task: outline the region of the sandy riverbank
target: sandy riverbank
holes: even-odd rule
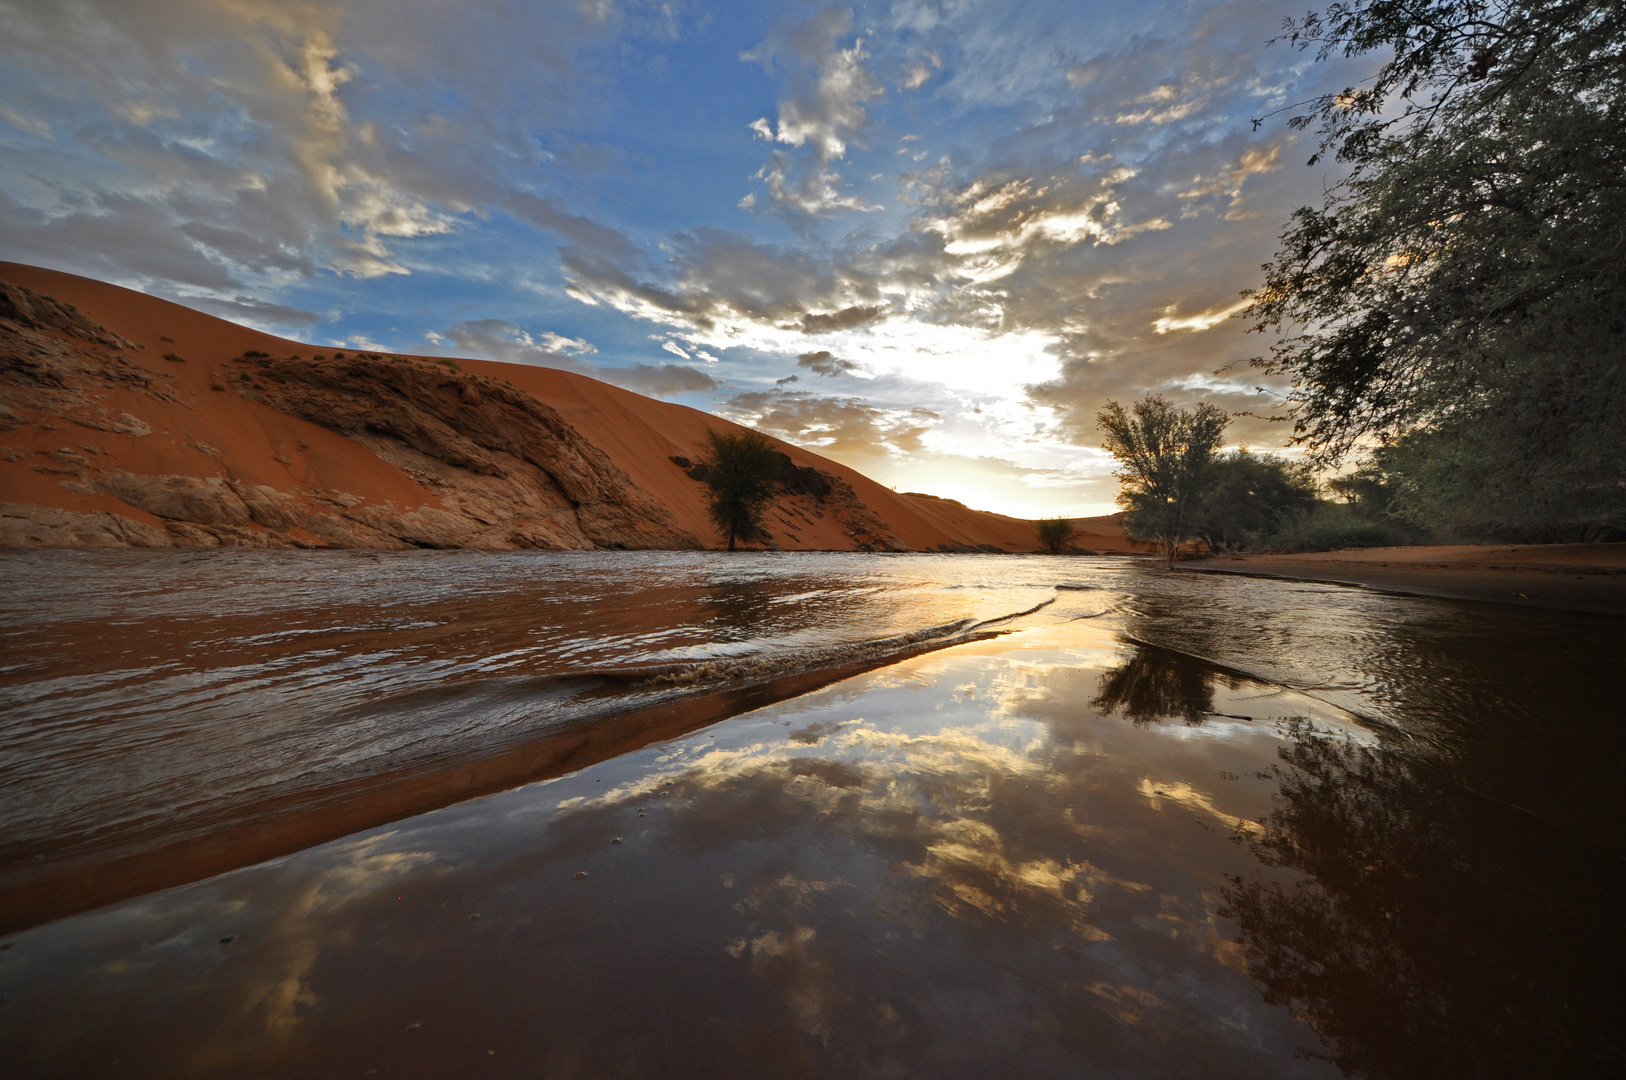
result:
[[[1267,576],[1354,585],[1390,592],[1626,616],[1626,543],[1554,545],[1466,545],[1383,548],[1290,554],[1230,554],[1180,565],[1184,570]]]

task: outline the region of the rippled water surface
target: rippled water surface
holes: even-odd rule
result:
[[[1402,597],[1320,585],[1170,572],[1121,559],[852,555],[215,553],[184,556],[10,555],[0,611],[0,883],[15,925],[353,833],[296,855],[39,927],[0,941],[0,1056],[37,1075],[905,1076],[1591,1075],[1619,1055],[1623,731],[1618,658],[1626,653],[1626,621]],[[359,833],[355,830],[532,778],[541,781]]]

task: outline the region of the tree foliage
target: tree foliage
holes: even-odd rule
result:
[[[726,541],[729,552],[736,550],[738,542],[767,541],[772,536],[762,523],[762,512],[776,495],[783,464],[779,453],[768,439],[754,431],[722,432],[707,428],[708,454],[702,461],[704,481],[708,490],[708,514]]]
[[[1147,395],[1127,409],[1113,401],[1097,415],[1099,428],[1105,433],[1104,447],[1119,461],[1120,490],[1117,501],[1126,512],[1125,525],[1133,538],[1157,540],[1172,564],[1181,545],[1194,535],[1195,513],[1216,450],[1230,419],[1223,411],[1204,402],[1189,410],[1175,407],[1160,395]]]
[[[1365,84],[1316,99],[1289,123],[1317,129],[1322,153],[1333,153],[1350,171],[1319,206],[1297,210],[1247,312],[1257,329],[1285,335],[1258,365],[1291,378],[1294,431],[1324,465],[1373,444],[1401,446],[1386,467],[1410,492],[1398,512],[1441,516],[1463,528],[1626,529],[1626,3],[1616,0],[1347,0],[1287,24],[1286,40],[1325,56],[1388,56]]]
[[[1245,448],[1216,457],[1209,466],[1191,531],[1213,551],[1234,550],[1259,544],[1296,516],[1309,513],[1317,504],[1317,485],[1309,462],[1291,462],[1274,456],[1254,455]]]
[[[1075,528],[1072,521],[1063,517],[1042,519],[1037,522],[1038,536],[1040,543],[1044,550],[1052,554],[1059,554],[1067,548],[1075,533]]]

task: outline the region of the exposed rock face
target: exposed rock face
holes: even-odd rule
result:
[[[98,389],[124,388],[162,400],[176,400],[173,382],[146,370],[123,353],[135,349],[130,341],[89,321],[70,306],[0,280],[0,432],[18,427],[28,413],[61,417],[100,431],[145,428],[146,424],[127,413],[112,414],[107,408],[94,408]]]
[[[169,533],[119,515],[107,512],[81,513],[31,505],[0,503],[0,547],[129,547],[164,548],[176,546]]]
[[[0,280],[0,319],[6,319],[23,328],[36,329],[55,329],[73,337],[119,350],[134,349],[134,344],[127,339],[89,321],[73,306]]]
[[[700,548],[699,540],[676,526],[670,514],[551,408],[509,385],[433,363],[366,354],[315,358],[248,356],[232,364],[228,376],[237,393],[357,439],[439,496],[447,512],[397,516],[374,509],[365,524],[420,546],[487,546],[486,535],[520,522],[522,527],[507,534],[513,545],[556,548]]]

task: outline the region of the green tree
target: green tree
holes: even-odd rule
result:
[[[1042,519],[1037,522],[1038,536],[1040,543],[1044,550],[1052,554],[1060,554],[1069,544],[1075,533],[1075,528],[1072,521],[1063,517]]]
[[[1245,448],[1216,457],[1207,469],[1207,479],[1194,516],[1192,532],[1213,551],[1235,550],[1264,543],[1288,520],[1311,511],[1317,504],[1317,485],[1309,462],[1290,462],[1274,456],[1254,455]]]
[[[708,455],[699,462],[708,491],[708,514],[726,541],[728,551],[736,551],[738,542],[767,541],[772,535],[762,524],[762,513],[775,496],[783,466],[780,454],[769,440],[757,432],[745,430],[734,433],[720,432],[707,428]]]
[[[1105,434],[1104,446],[1119,462],[1120,491],[1117,500],[1126,512],[1125,522],[1131,537],[1159,542],[1172,565],[1181,544],[1194,535],[1195,512],[1215,453],[1230,419],[1223,411],[1204,402],[1189,410],[1177,408],[1160,395],[1147,395],[1128,409],[1113,401],[1097,415],[1098,425]]]
[[[1374,443],[1404,445],[1384,466],[1399,497],[1394,510],[1417,524],[1451,524],[1462,530],[1523,529],[1578,537],[1626,527],[1626,293],[1626,3],[1610,0],[1349,0],[1287,24],[1285,39],[1323,57],[1373,54],[1387,58],[1363,85],[1319,98],[1289,124],[1318,128],[1320,154],[1334,154],[1349,172],[1319,206],[1296,210],[1244,318],[1282,338],[1257,365],[1292,378],[1291,411],[1296,434],[1324,465]]]

